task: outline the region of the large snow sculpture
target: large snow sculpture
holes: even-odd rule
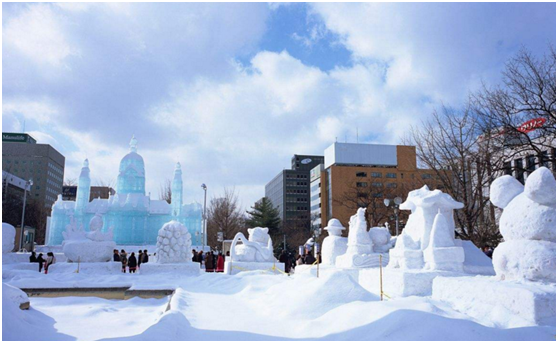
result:
[[[501,279],[510,280],[524,280],[548,282],[556,282],[556,181],[550,171],[546,167],[541,167],[532,173],[527,179],[524,187],[515,179],[508,175],[497,178],[491,185],[490,198],[493,204],[503,209],[500,219],[500,231],[505,241],[499,244],[493,254],[493,262],[496,273]]]
[[[367,230],[367,224],[365,218],[365,208],[359,208],[356,214],[351,217],[349,224],[348,244],[346,253],[336,258],[336,266],[340,268],[362,268],[379,266],[379,254],[373,253],[373,243],[369,233]]]
[[[116,247],[113,237],[112,229],[105,233],[101,231],[103,224],[103,220],[100,214],[96,213],[94,217],[90,220],[89,227],[89,232],[84,231],[82,225],[78,225],[76,221],[72,216],[69,223],[66,227],[66,231],[62,233],[64,238],[63,245],[63,251],[69,262],[106,262],[111,260],[113,255],[113,251]]]
[[[336,258],[341,255],[345,254],[347,249],[347,238],[341,236],[343,230],[345,230],[345,227],[343,227],[339,220],[334,218],[328,221],[328,226],[323,229],[328,231],[328,236],[323,240],[321,253],[322,257],[322,264],[327,265],[335,265]]]
[[[275,261],[273,254],[273,246],[272,241],[268,233],[268,228],[255,227],[255,228],[248,229],[249,239],[247,240],[245,236],[240,232],[235,235],[231,247],[231,261],[252,262],[271,262]],[[238,245],[239,240],[244,244]]]
[[[410,192],[406,201],[399,206],[401,210],[412,210],[406,226],[402,234],[398,237],[394,248],[390,250],[390,267],[406,269],[423,269],[424,265],[424,252],[433,241],[443,245],[436,248],[443,248],[456,247],[456,249],[446,249],[443,254],[440,250],[429,254],[429,269],[438,266],[446,269],[461,270],[463,261],[459,256],[464,256],[463,249],[456,244],[454,237],[454,223],[453,210],[462,208],[463,204],[454,200],[451,196],[438,190],[431,191],[426,185],[421,188]],[[451,267],[434,263],[434,255],[451,254],[450,250],[456,255],[451,257],[458,265]],[[439,215],[444,218],[438,220],[436,233],[432,234],[435,218]],[[438,239],[438,234],[447,239],[442,244]]]
[[[167,223],[159,230],[158,235],[156,249],[157,263],[182,263],[191,262],[192,257],[191,248],[191,236],[186,227],[177,221],[171,221]]]
[[[425,270],[441,270],[448,271],[463,272],[463,265],[465,258],[464,249],[460,246],[455,245],[452,226],[448,224],[445,217],[439,211],[435,218],[431,232],[430,242],[428,246],[424,251]]]
[[[7,223],[2,223],[2,253],[4,254],[12,252],[14,248],[16,230],[13,226]]]

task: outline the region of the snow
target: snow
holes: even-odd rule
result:
[[[499,208],[503,208],[507,206],[511,200],[524,191],[524,186],[516,179],[510,175],[505,175],[500,177],[493,181],[490,187],[490,199],[493,204]]]
[[[94,217],[90,220],[89,227],[89,232],[85,232],[80,224],[79,228],[76,221],[72,216],[69,223],[66,227],[66,231],[62,233],[64,238],[63,245],[63,251],[69,262],[106,262],[112,260],[113,254],[116,244],[113,240],[112,229],[105,233],[101,232],[103,225],[103,220],[99,213],[96,213]]]
[[[5,254],[10,252],[14,249],[15,239],[15,233],[16,235],[15,229],[13,226],[7,223],[2,223],[2,254]]]
[[[341,237],[342,231],[346,229],[343,227],[339,220],[334,218],[329,220],[328,225],[323,229],[328,231],[328,237],[325,238],[322,243],[322,247],[321,251],[322,261],[324,265],[335,265],[336,258],[341,255],[345,254],[347,247],[347,237]]]
[[[493,267],[492,260],[483,252],[470,241],[463,241],[459,239],[456,239],[456,244],[460,246],[464,249],[465,258],[464,265],[464,271],[469,274],[496,275]]]
[[[233,239],[231,246],[231,261],[236,262],[275,262],[275,258],[273,255],[273,245],[272,240],[268,233],[268,228],[255,227],[248,229],[249,237],[247,240],[242,232],[237,233]],[[237,245],[240,240],[243,244],[241,245]]]
[[[177,221],[170,221],[161,228],[158,233],[156,251],[157,263],[180,263],[191,262],[192,258],[191,245],[191,237],[186,227]]]
[[[523,279],[533,281],[549,281],[551,282],[556,280],[556,244],[551,242],[530,240],[511,240],[509,241],[500,243],[493,253],[493,258],[494,268],[497,274],[501,279],[510,280],[519,280]]]
[[[457,246],[454,240],[452,227],[447,222],[444,216],[439,211],[434,220],[430,239],[430,243],[424,251],[424,255],[425,269],[430,270],[443,270],[448,271],[463,272],[463,265],[465,258],[464,251],[461,246]]]

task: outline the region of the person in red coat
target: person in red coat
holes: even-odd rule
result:
[[[222,253],[219,253],[218,256],[217,261],[217,265],[216,272],[224,272],[224,257]]]

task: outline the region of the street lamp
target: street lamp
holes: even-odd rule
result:
[[[203,217],[204,221],[202,231],[203,229],[202,241],[203,239],[203,246],[202,250],[204,249],[207,243],[207,225],[206,206],[207,190],[207,186],[204,184],[202,184],[201,187],[204,191],[204,200]]]
[[[399,222],[398,218],[399,210],[399,206],[402,202],[402,198],[401,197],[397,197],[393,199],[394,206],[393,204],[395,217],[396,225],[396,236],[400,235],[399,234]],[[391,199],[386,199],[388,198],[384,199],[384,203],[386,207],[389,207],[392,201]]]
[[[33,186],[33,182],[31,179],[27,181],[26,182],[24,190],[23,203],[22,216],[20,230],[20,250],[24,249],[23,248],[23,244],[24,226],[24,220],[26,204],[26,196],[28,188],[30,191],[32,184]]]

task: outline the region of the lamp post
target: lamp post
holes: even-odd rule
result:
[[[203,229],[202,227],[203,232],[202,236],[203,246],[202,250],[204,249],[207,243],[207,225],[206,206],[207,190],[207,186],[204,184],[201,185],[201,186],[204,191],[204,199],[203,218]]]
[[[396,236],[400,235],[399,234],[399,222],[398,218],[399,210],[399,206],[402,202],[402,198],[401,197],[397,197],[393,199],[394,206],[393,204],[396,224]],[[388,198],[384,199],[384,203],[386,207],[389,207],[392,201],[391,199],[386,199]]]
[[[24,220],[26,204],[26,196],[28,188],[29,188],[33,185],[33,181],[31,180],[27,180],[25,186],[24,190],[23,203],[22,216],[20,230],[20,250],[24,249],[23,248],[23,244],[24,226]]]

